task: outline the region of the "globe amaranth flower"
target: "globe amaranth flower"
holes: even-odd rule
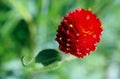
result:
[[[67,16],[63,17],[62,20],[61,24],[59,25],[56,36],[56,40],[58,41],[59,45],[59,49],[64,52],[67,53],[69,53],[78,57],[81,58],[89,54],[90,52],[95,50],[96,48],[96,42],[97,44],[100,40],[100,37],[103,30],[102,27],[101,22],[96,16],[96,14],[93,14],[91,10],[87,10],[81,9],[80,8],[73,11],[69,12],[68,12]]]

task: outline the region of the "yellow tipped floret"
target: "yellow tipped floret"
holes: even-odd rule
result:
[[[68,26],[73,27],[73,25],[71,24]]]
[[[89,7],[88,11],[92,11],[91,7],[90,9]]]

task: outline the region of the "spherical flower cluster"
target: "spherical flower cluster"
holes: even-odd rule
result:
[[[100,37],[103,30],[102,27],[101,22],[96,16],[96,14],[93,14],[91,10],[80,9],[81,8],[74,10],[75,11],[68,12],[67,16],[63,17],[62,20],[61,24],[59,26],[57,31],[56,40],[58,41],[59,45],[59,49],[64,52],[67,53],[69,53],[76,56],[80,58],[82,58],[90,53],[90,52],[95,50],[96,48],[96,44],[100,41]]]

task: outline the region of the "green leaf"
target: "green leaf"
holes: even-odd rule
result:
[[[39,53],[35,58],[35,62],[37,63],[41,63],[45,66],[52,64],[61,60],[62,58],[59,53],[59,52],[53,49],[46,49],[39,52]]]

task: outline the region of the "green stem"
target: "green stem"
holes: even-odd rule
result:
[[[17,0],[9,0],[9,1],[13,6],[13,8],[14,6],[17,11],[18,9],[18,13],[20,13],[22,17],[27,23],[29,27],[28,27],[30,34],[30,52],[32,52],[28,55],[30,55],[30,60],[32,58],[34,54],[35,44],[35,38],[36,26],[33,21],[32,16],[29,12],[25,6],[26,5],[23,5],[21,1]]]

